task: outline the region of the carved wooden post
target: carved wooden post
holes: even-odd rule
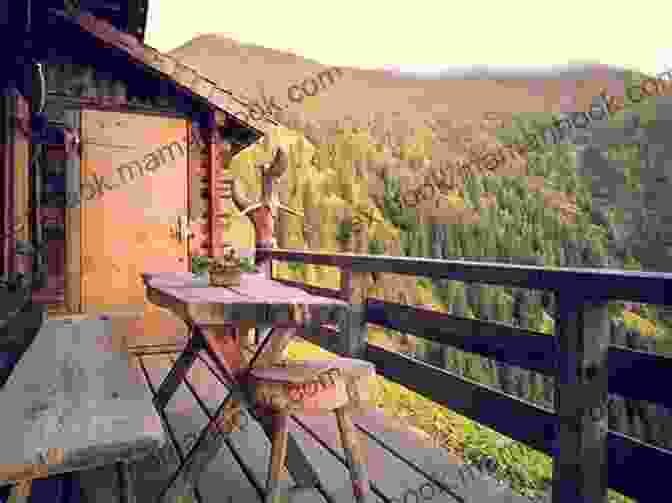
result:
[[[271,277],[271,261],[270,254],[264,250],[275,248],[275,224],[274,220],[278,214],[278,210],[298,216],[303,217],[303,214],[286,206],[280,202],[277,195],[274,191],[275,180],[281,177],[287,169],[288,161],[286,151],[278,149],[272,162],[259,166],[262,174],[262,188],[260,201],[252,203],[239,189],[237,183],[233,182],[231,191],[234,204],[237,206],[242,215],[247,215],[251,220],[255,230],[255,263],[264,273],[267,277]]]
[[[558,329],[555,336],[556,358],[555,402],[558,419],[552,498],[553,503],[576,502],[606,502],[607,488],[607,400],[608,396],[607,377],[607,356],[609,344],[609,321],[606,303],[581,303],[583,299],[576,299],[576,292],[563,293],[558,297]]]

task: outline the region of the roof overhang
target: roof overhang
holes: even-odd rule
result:
[[[148,10],[148,0],[63,0],[53,1],[53,0],[48,3],[55,8],[61,9],[67,12],[68,4],[78,4],[80,9],[88,11],[98,18],[105,19],[118,29],[131,34],[137,37],[142,42],[144,41],[146,29]]]
[[[80,11],[72,15],[60,10],[50,9],[49,29],[75,29],[89,37],[101,48],[112,52],[130,65],[141,70],[147,78],[161,80],[170,84],[181,95],[195,104],[219,111],[225,116],[226,120],[221,129],[223,136],[234,140],[234,155],[250,145],[254,144],[273,127],[279,124],[267,116],[259,120],[253,120],[246,112],[248,105],[246,101],[232,93],[219,87],[216,83],[201,75],[194,69],[167,55],[139,41],[135,36],[119,30],[107,21],[99,18],[88,12]],[[45,36],[41,39],[51,39]]]

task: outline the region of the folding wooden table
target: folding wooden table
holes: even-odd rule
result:
[[[277,329],[298,328],[315,332],[324,324],[338,325],[342,335],[349,332],[351,312],[349,304],[337,299],[314,296],[302,290],[286,286],[266,278],[261,274],[243,274],[239,287],[209,287],[205,278],[199,278],[190,273],[143,274],[148,302],[169,310],[185,322],[191,331],[188,342],[156,393],[154,405],[165,419],[164,410],[201,351],[205,351],[215,364],[217,369],[229,382],[231,391],[219,406],[160,495],[160,500],[187,466],[191,472],[203,469],[196,457],[199,450],[212,452],[212,444],[222,440],[212,429],[230,399],[238,400],[261,425],[270,439],[272,435],[272,427],[267,418],[255,414],[243,384],[245,374],[250,368],[271,363],[279,350],[286,346],[291,333]],[[291,434],[288,443],[287,467],[299,486],[305,488],[319,488],[322,484]],[[248,343],[231,336],[232,328],[251,324],[259,329],[268,331],[249,361],[242,354],[240,345]]]

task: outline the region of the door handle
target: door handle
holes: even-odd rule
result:
[[[171,237],[174,237],[179,243],[183,242],[184,236],[182,217],[178,216],[177,218],[177,222],[175,225],[171,225],[171,232],[170,230]]]
[[[179,243],[184,242],[185,238],[185,228],[186,224],[185,221],[186,217],[182,216],[178,216],[177,225],[177,234]]]
[[[193,237],[194,235],[189,225],[189,221],[187,216],[178,216],[175,235],[177,240],[181,243],[188,239]]]
[[[193,238],[195,234],[191,229],[189,224],[189,220],[187,216],[178,216],[176,224],[170,226],[170,231],[171,237],[174,237],[177,241],[181,243],[190,238]]]
[[[181,242],[180,228],[179,223],[174,225],[170,225],[170,236],[179,242]]]
[[[181,227],[182,225],[182,236],[184,240],[194,237],[194,233],[191,229],[191,222],[187,216],[182,216],[184,217],[180,217],[182,222]]]

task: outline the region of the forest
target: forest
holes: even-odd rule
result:
[[[399,132],[391,131],[373,118],[368,124],[354,124],[350,121],[320,125],[292,116],[284,121],[290,126],[279,129],[273,137],[266,137],[264,144],[240,155],[233,163],[233,170],[252,195],[260,184],[253,163],[267,159],[275,145],[285,145],[290,151],[290,168],[279,188],[281,200],[305,213],[305,220],[281,215],[278,220],[278,246],[284,248],[537,265],[547,267],[572,267],[642,269],[641,263],[631,250],[615,248],[611,220],[619,218],[618,208],[613,208],[607,220],[596,218],[591,182],[577,172],[575,147],[569,144],[548,145],[542,152],[524,152],[504,162],[501,169],[474,162],[453,176],[447,187],[437,186],[443,196],[412,209],[403,203],[402,194],[409,183],[419,186],[426,174],[445,160],[433,154],[438,141],[429,128]],[[436,310],[459,317],[487,320],[523,327],[541,337],[553,335],[555,300],[552,293],[378,273],[371,278],[369,297]],[[546,407],[553,407],[553,379],[542,375],[408,335],[369,326],[369,340]],[[415,424],[444,439],[444,446],[456,449],[470,462],[494,464],[496,475],[527,496],[541,497],[550,486],[550,459],[464,418],[453,421],[462,431],[449,435],[433,424],[450,411],[432,412],[434,419],[415,417]],[[672,352],[672,323],[657,306],[610,303],[611,343],[641,350],[668,353]],[[665,408],[612,395],[609,401],[609,428],[662,447],[672,448],[672,414]],[[275,263],[274,275],[329,288],[338,288],[338,272],[332,268],[312,265]],[[520,142],[525,128],[532,128],[534,119],[522,115],[514,117],[515,127],[498,129],[489,145],[469,144],[483,159],[492,145]],[[639,190],[637,153],[624,146],[612,150],[626,162],[630,190]],[[624,499],[610,492],[610,498]],[[238,232],[251,232],[239,226]]]

